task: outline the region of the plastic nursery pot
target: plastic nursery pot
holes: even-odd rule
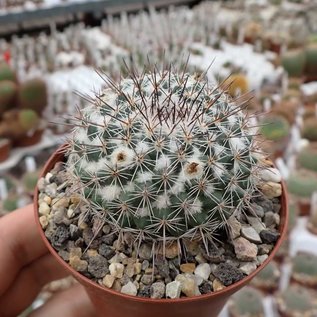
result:
[[[40,142],[42,138],[44,131],[43,129],[39,129],[35,131],[34,132],[32,135],[26,135],[14,141],[14,146],[19,147],[26,147],[34,145]]]
[[[11,141],[8,139],[0,139],[0,163],[3,162],[8,159],[10,153],[11,147]]]
[[[61,265],[83,285],[95,307],[98,317],[122,317],[126,316],[133,317],[170,317],[216,317],[221,311],[229,297],[251,281],[251,279],[271,261],[279,248],[287,231],[288,211],[287,196],[285,186],[283,183],[282,199],[281,218],[279,230],[281,235],[270,255],[262,265],[255,271],[240,281],[219,291],[212,293],[189,298],[169,299],[152,299],[136,297],[120,293],[97,284],[79,273],[72,268],[59,256],[45,236],[39,221],[38,210],[38,192],[37,188],[35,189],[34,202],[35,219],[41,237],[49,250]],[[53,168],[56,163],[64,160],[64,152],[67,146],[63,144],[50,158],[46,164],[40,176],[42,177]]]

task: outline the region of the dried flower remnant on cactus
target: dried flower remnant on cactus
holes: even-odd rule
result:
[[[117,85],[109,79],[109,87],[100,95],[96,97],[93,104],[81,111],[72,135],[69,148],[67,164],[73,191],[81,193],[89,207],[88,212],[104,220],[122,239],[128,234],[138,244],[144,241],[151,243],[154,249],[173,241],[181,242],[184,238],[201,240],[206,245],[215,238],[219,229],[227,227],[227,219],[234,214],[240,213],[249,206],[249,202],[256,190],[258,169],[257,159],[258,149],[256,145],[255,130],[250,124],[249,118],[231,98],[202,79],[188,74],[184,71],[180,72],[170,70],[158,71],[156,67],[151,72],[138,75],[134,71]]]

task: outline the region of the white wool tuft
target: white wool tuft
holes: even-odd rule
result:
[[[156,162],[156,164],[155,169],[157,170],[161,170],[166,168],[170,166],[171,165],[170,158],[167,156],[163,154],[161,155],[160,156]]]
[[[143,154],[149,151],[149,149],[150,149],[148,144],[146,142],[142,141],[141,141],[136,145],[135,150],[137,154]]]
[[[237,151],[242,150],[246,148],[246,145],[243,139],[241,138],[235,137],[237,138],[230,138],[229,140],[230,146],[232,150]]]
[[[118,198],[122,190],[121,187],[120,187],[116,185],[108,185],[110,186],[106,186],[99,189],[99,194],[101,195],[102,199],[109,202],[114,200]]]
[[[74,131],[74,138],[76,142],[84,144],[91,144],[90,138],[89,140],[86,130],[82,128],[79,128]]]
[[[144,182],[152,181],[153,175],[151,172],[139,172],[137,175],[136,181],[140,183],[146,183]]]
[[[150,216],[150,212],[148,208],[146,207],[142,208],[144,207],[140,208],[137,209],[135,214],[137,215],[135,216],[141,217],[145,217]]]
[[[205,163],[201,162],[200,160],[196,158],[197,159],[192,159],[187,162],[184,166],[182,172],[182,176],[183,180],[197,179],[202,177],[203,175]],[[193,168],[191,167],[194,165],[195,165]]]
[[[135,157],[135,154],[133,150],[129,148],[122,146],[117,147],[112,153],[110,157],[111,163],[115,166],[124,167],[130,165],[133,161]],[[119,156],[121,156],[123,157],[119,159]]]
[[[155,203],[155,207],[159,208],[157,209],[162,209],[167,208],[170,204],[169,196],[166,194],[161,195],[157,196]]]
[[[189,208],[187,210],[188,213],[192,215],[198,214],[202,212],[202,202],[198,199],[197,199],[191,204],[190,204]]]

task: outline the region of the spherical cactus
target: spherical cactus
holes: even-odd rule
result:
[[[302,134],[303,138],[305,138],[310,141],[314,142],[317,141],[317,128],[316,130],[317,124],[317,119],[315,118],[310,118],[306,120],[305,120],[303,125]]]
[[[299,165],[304,168],[310,170],[317,172],[317,148],[314,146],[308,146],[308,147],[303,149],[299,154],[298,159]]]
[[[19,91],[19,101],[21,108],[26,109],[31,109],[41,115],[47,104],[47,89],[45,81],[38,79],[31,79],[21,84]]]
[[[303,253],[299,253],[293,258],[292,263],[292,278],[297,282],[304,285],[305,286],[316,287],[317,285],[317,265],[316,267],[317,256],[312,254],[301,252]]]
[[[15,82],[17,78],[15,73],[7,63],[0,62],[0,82],[4,80],[7,80]]]
[[[104,219],[121,235],[127,233],[139,241],[146,240],[154,244],[178,241],[183,238],[199,239],[205,242],[214,238],[214,233],[220,228],[225,227],[229,217],[242,211],[248,204],[256,188],[259,167],[256,158],[257,147],[253,128],[239,106],[229,97],[199,78],[185,74],[179,74],[172,71],[160,72],[155,71],[141,76],[133,75],[129,78],[124,79],[117,85],[111,82],[112,88],[106,89],[102,95],[97,97],[94,104],[81,111],[77,125],[74,129],[69,147],[68,159],[66,164],[75,192],[80,192],[90,206],[91,213]]]
[[[301,77],[304,71],[306,58],[305,52],[302,50],[293,50],[286,52],[282,57],[282,65],[290,77]]]
[[[310,198],[314,191],[317,191],[317,181],[316,177],[309,172],[304,171],[300,171],[293,174],[291,174],[287,182],[288,189],[290,193],[298,197],[311,199]]]
[[[277,141],[281,140],[286,137],[287,137],[290,131],[290,126],[287,120],[284,118],[280,116],[267,116],[260,122],[261,126],[261,134],[267,139],[273,141]]]
[[[4,112],[14,103],[16,95],[17,89],[16,85],[14,82],[7,80],[2,80],[4,81],[0,81],[0,118]]]
[[[258,288],[266,292],[273,293],[271,292],[275,291],[278,287],[280,276],[280,271],[278,265],[274,262],[270,262],[264,269],[257,274],[255,278],[251,282],[253,286]]]
[[[316,76],[317,72],[317,43],[313,43],[309,45],[308,45],[306,49],[306,63],[305,72],[306,74]]]
[[[263,317],[265,316],[264,312],[264,308],[262,300],[262,293],[257,290],[251,287],[247,286],[232,296],[229,302],[228,309],[229,307],[229,317]]]
[[[295,286],[291,286],[281,293],[277,294],[276,301],[279,313],[282,316],[296,317],[301,316],[314,317],[317,313],[317,307],[314,298],[315,298],[315,294],[309,290],[303,287]]]
[[[18,112],[18,122],[19,126],[24,130],[22,131],[29,131],[37,128],[40,120],[39,117],[35,111],[29,109],[27,110],[22,110]]]
[[[249,85],[247,77],[243,74],[234,74],[224,81],[223,86],[224,87],[227,89],[229,94],[233,97],[244,94],[249,90]]]

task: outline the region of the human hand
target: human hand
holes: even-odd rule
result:
[[[15,317],[29,306],[37,296],[44,285],[51,281],[66,277],[68,274],[48,251],[38,232],[34,218],[33,211],[33,206],[31,205],[4,216],[0,220],[0,317]],[[28,317],[54,317],[58,316],[67,317],[91,317],[95,316],[93,307],[83,287],[79,285],[75,285],[69,289],[58,293],[52,297],[42,306],[31,313]]]

